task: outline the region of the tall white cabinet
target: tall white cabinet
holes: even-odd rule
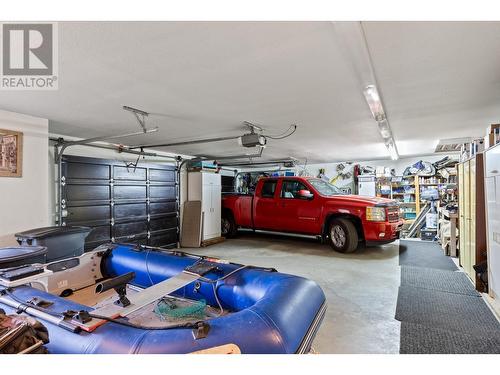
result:
[[[500,301],[500,143],[485,152],[485,181],[486,199],[487,221],[488,245],[488,277],[489,295],[496,300]]]
[[[213,239],[221,236],[221,193],[222,189],[221,182],[221,175],[216,173],[202,171],[198,172],[188,172],[188,201],[196,201],[198,200],[202,202],[202,241]]]

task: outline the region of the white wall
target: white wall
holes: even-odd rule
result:
[[[0,237],[8,237],[16,232],[33,228],[49,225],[48,204],[48,191],[49,187],[47,166],[48,162],[48,120],[6,111],[0,110],[0,128],[23,132],[22,177],[0,177]]]

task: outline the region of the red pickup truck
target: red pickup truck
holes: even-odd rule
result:
[[[222,197],[222,234],[227,237],[236,235],[238,228],[292,233],[317,236],[330,243],[334,250],[345,253],[353,252],[361,241],[369,245],[389,243],[399,238],[399,234],[403,223],[399,216],[398,202],[388,199],[343,194],[334,186],[318,178],[298,177],[260,178],[257,184],[254,195],[227,194]]]

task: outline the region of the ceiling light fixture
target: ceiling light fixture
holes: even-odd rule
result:
[[[378,122],[379,132],[380,130],[381,135],[384,140],[393,138],[392,137],[392,132],[387,121],[388,120],[383,119],[385,120]]]
[[[380,133],[389,152],[390,156],[392,160],[397,160],[399,156],[395,142],[393,137],[392,132],[385,113],[381,98],[375,85],[367,85],[363,91],[366,101],[369,107],[373,117],[377,123],[379,128]]]
[[[398,160],[399,158],[398,152],[397,151],[396,146],[393,140],[391,139],[390,141],[386,143],[386,146],[389,152],[390,156],[392,160]]]
[[[377,80],[367,40],[362,22],[334,22],[333,24],[340,51],[349,62],[353,72],[356,77],[372,115],[378,125],[380,133],[392,159],[395,160],[399,158],[396,146],[383,104],[382,98],[377,88]]]
[[[381,122],[386,118],[385,114],[379,94],[376,87],[373,85],[368,85],[363,92],[366,100],[374,118],[377,122]]]

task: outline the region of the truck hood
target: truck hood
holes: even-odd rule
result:
[[[391,199],[376,197],[363,196],[355,195],[337,195],[339,196],[330,197],[326,198],[329,200],[336,201],[342,201],[355,203],[359,203],[368,205],[389,206],[397,205],[397,201]]]

